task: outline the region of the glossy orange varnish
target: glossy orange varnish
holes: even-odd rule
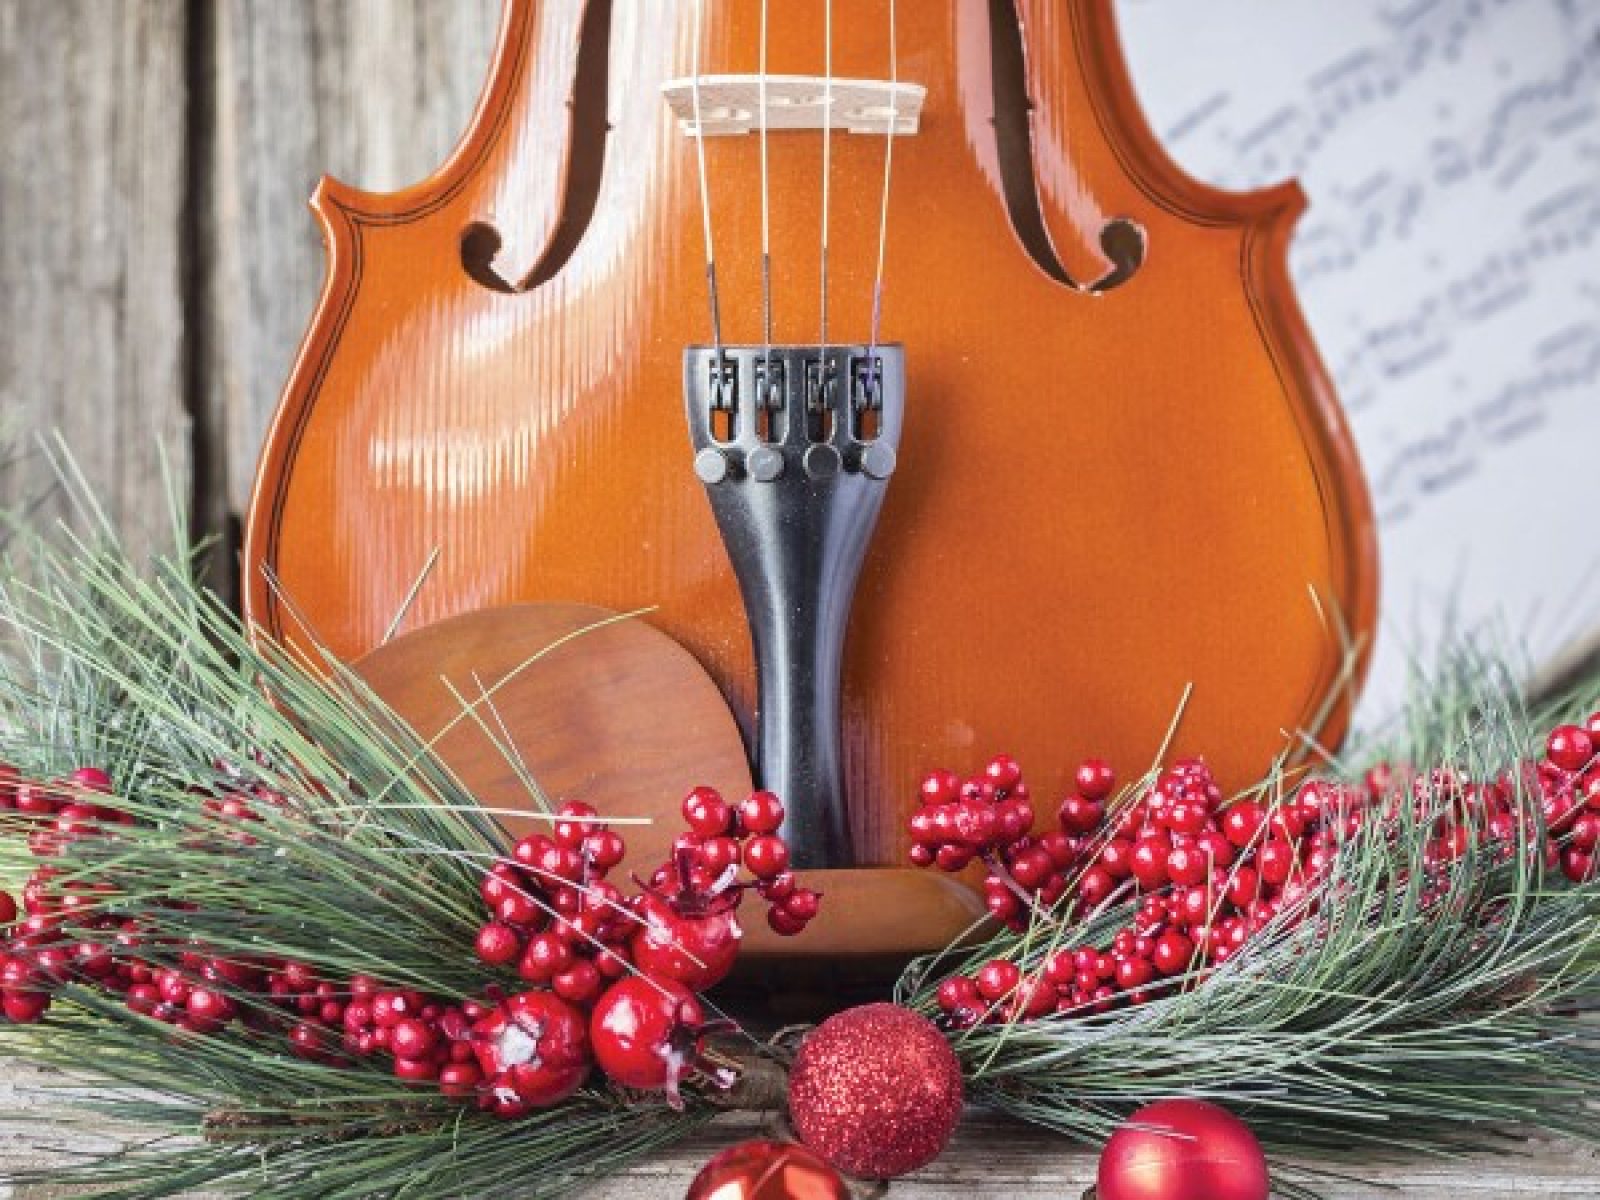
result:
[[[1102,273],[1095,232],[1108,217],[1131,217],[1148,231],[1148,259],[1133,280],[1101,297],[1077,293],[1047,278],[1017,241],[1002,198],[992,129],[988,3],[899,3],[900,77],[928,87],[921,132],[896,143],[882,337],[906,344],[909,399],[899,464],[859,588],[847,654],[845,739],[855,840],[865,862],[899,862],[918,773],[935,764],[971,770],[999,749],[1021,758],[1042,802],[1052,804],[1081,755],[1103,754],[1127,777],[1150,765],[1186,684],[1195,684],[1175,752],[1203,751],[1228,785],[1248,783],[1325,700],[1344,651],[1312,594],[1361,636],[1373,626],[1376,573],[1372,515],[1348,434],[1287,282],[1285,244],[1304,201],[1295,185],[1227,195],[1186,178],[1166,159],[1137,111],[1106,0],[1021,0],[1040,197],[1059,258],[1078,279]],[[406,629],[482,606],[537,599],[659,609],[652,619],[700,658],[748,727],[755,686],[743,610],[692,460],[681,406],[681,349],[709,339],[694,143],[677,132],[659,86],[692,68],[693,0],[616,0],[610,56],[611,134],[597,213],[570,261],[548,284],[521,295],[487,291],[460,268],[459,237],[474,221],[491,221],[505,235],[498,270],[519,279],[538,261],[560,210],[580,3],[509,0],[490,84],[462,144],[436,176],[397,194],[371,195],[325,179],[313,202],[331,254],[327,287],[265,445],[244,555],[248,616],[270,635],[304,639],[303,618],[336,653],[354,659],[377,644],[435,546],[442,557],[405,621]],[[776,340],[817,340],[821,133],[775,133],[770,140]],[[834,135],[829,326],[834,341],[867,338],[884,139]],[[707,140],[725,341],[760,341],[759,144],[753,137]],[[758,0],[706,0],[701,58],[704,73],[755,72]],[[835,73],[887,78],[887,0],[836,5]],[[771,72],[822,73],[821,0],[772,4]],[[293,611],[267,584],[279,577]]]

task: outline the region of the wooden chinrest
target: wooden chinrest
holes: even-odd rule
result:
[[[545,603],[490,608],[463,614],[397,637],[357,661],[353,669],[426,740],[438,737],[435,750],[485,806],[502,812],[508,842],[544,825],[519,765],[553,804],[582,798],[613,819],[645,822],[619,826],[630,852],[614,876],[621,882],[630,871],[647,878],[683,827],[679,806],[686,790],[705,783],[736,799],[753,789],[742,733],[720,691],[690,653],[647,620],[588,605]],[[800,872],[806,885],[824,893],[823,911],[800,938],[777,937],[750,904],[745,909],[748,960],[904,957],[942,947],[983,915],[978,896],[952,879],[907,869],[880,868]],[[493,700],[478,709],[484,721],[459,720],[464,705],[487,692]]]

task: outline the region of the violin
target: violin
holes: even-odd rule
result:
[[[784,0],[507,0],[488,82],[465,136],[436,175],[389,195],[324,178],[311,201],[328,249],[327,281],[261,456],[243,557],[246,615],[261,635],[360,659],[400,632],[499,606],[551,601],[635,611],[692,653],[734,712],[761,782],[787,794],[801,866],[876,868],[904,863],[920,774],[935,765],[971,770],[1000,749],[1022,761],[1046,812],[1090,754],[1137,778],[1161,754],[1203,753],[1224,786],[1248,784],[1302,734],[1329,748],[1342,736],[1376,610],[1373,514],[1350,435],[1289,284],[1285,251],[1305,199],[1295,184],[1231,194],[1190,179],[1166,156],[1140,113],[1108,0]]]

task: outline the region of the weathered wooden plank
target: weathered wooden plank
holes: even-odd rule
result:
[[[177,468],[187,468],[183,310],[186,85],[185,60],[186,6],[179,0],[0,0],[0,418],[11,454],[27,450],[35,434],[59,429],[133,546],[166,539],[167,513],[157,447],[166,445]],[[0,504],[17,504],[46,490],[53,478],[38,453],[13,461],[0,450]],[[41,519],[61,511],[58,495],[39,510]]]
[[[1021,1197],[1042,1200],[1078,1200],[1094,1180],[1095,1156],[1052,1134],[973,1111],[944,1156],[929,1167],[895,1184],[890,1195],[902,1200],[984,1200]],[[1329,1200],[1377,1200],[1396,1196],[1411,1200],[1452,1200],[1517,1196],[1591,1199],[1600,1195],[1600,1164],[1593,1152],[1558,1143],[1529,1143],[1526,1156],[1501,1155],[1446,1162],[1408,1160],[1390,1163],[1322,1162],[1324,1171],[1371,1182],[1329,1180],[1317,1189]],[[680,1200],[698,1168],[717,1150],[749,1137],[779,1135],[770,1120],[743,1115],[725,1117],[696,1137],[585,1191],[592,1200]],[[13,1119],[0,1119],[0,1182],[8,1171],[48,1162],[49,1148],[83,1151],[90,1145],[82,1134],[67,1135],[38,1121],[37,1086],[50,1080],[31,1068],[12,1066],[13,1080],[0,1079],[0,1108]],[[18,1200],[44,1200],[63,1195],[58,1189],[29,1189]],[[101,1130],[102,1136],[130,1136],[128,1131]],[[30,1124],[17,1123],[18,1116],[35,1118]]]
[[[463,131],[486,73],[499,15],[499,0],[306,0],[265,4],[249,0],[220,0],[215,10],[215,183],[210,201],[214,259],[206,285],[207,404],[220,430],[226,500],[236,514],[246,506],[260,443],[320,289],[325,258],[306,202],[322,172],[371,190],[390,190],[427,176],[442,162]]]

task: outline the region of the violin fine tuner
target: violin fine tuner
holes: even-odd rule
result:
[[[787,807],[785,832],[797,867],[844,867],[851,863],[840,738],[840,687],[842,652],[855,584],[896,458],[904,404],[904,356],[900,345],[689,347],[684,356],[685,393],[695,470],[706,490],[739,584],[755,649],[759,695],[755,754],[759,784],[780,794]]]

